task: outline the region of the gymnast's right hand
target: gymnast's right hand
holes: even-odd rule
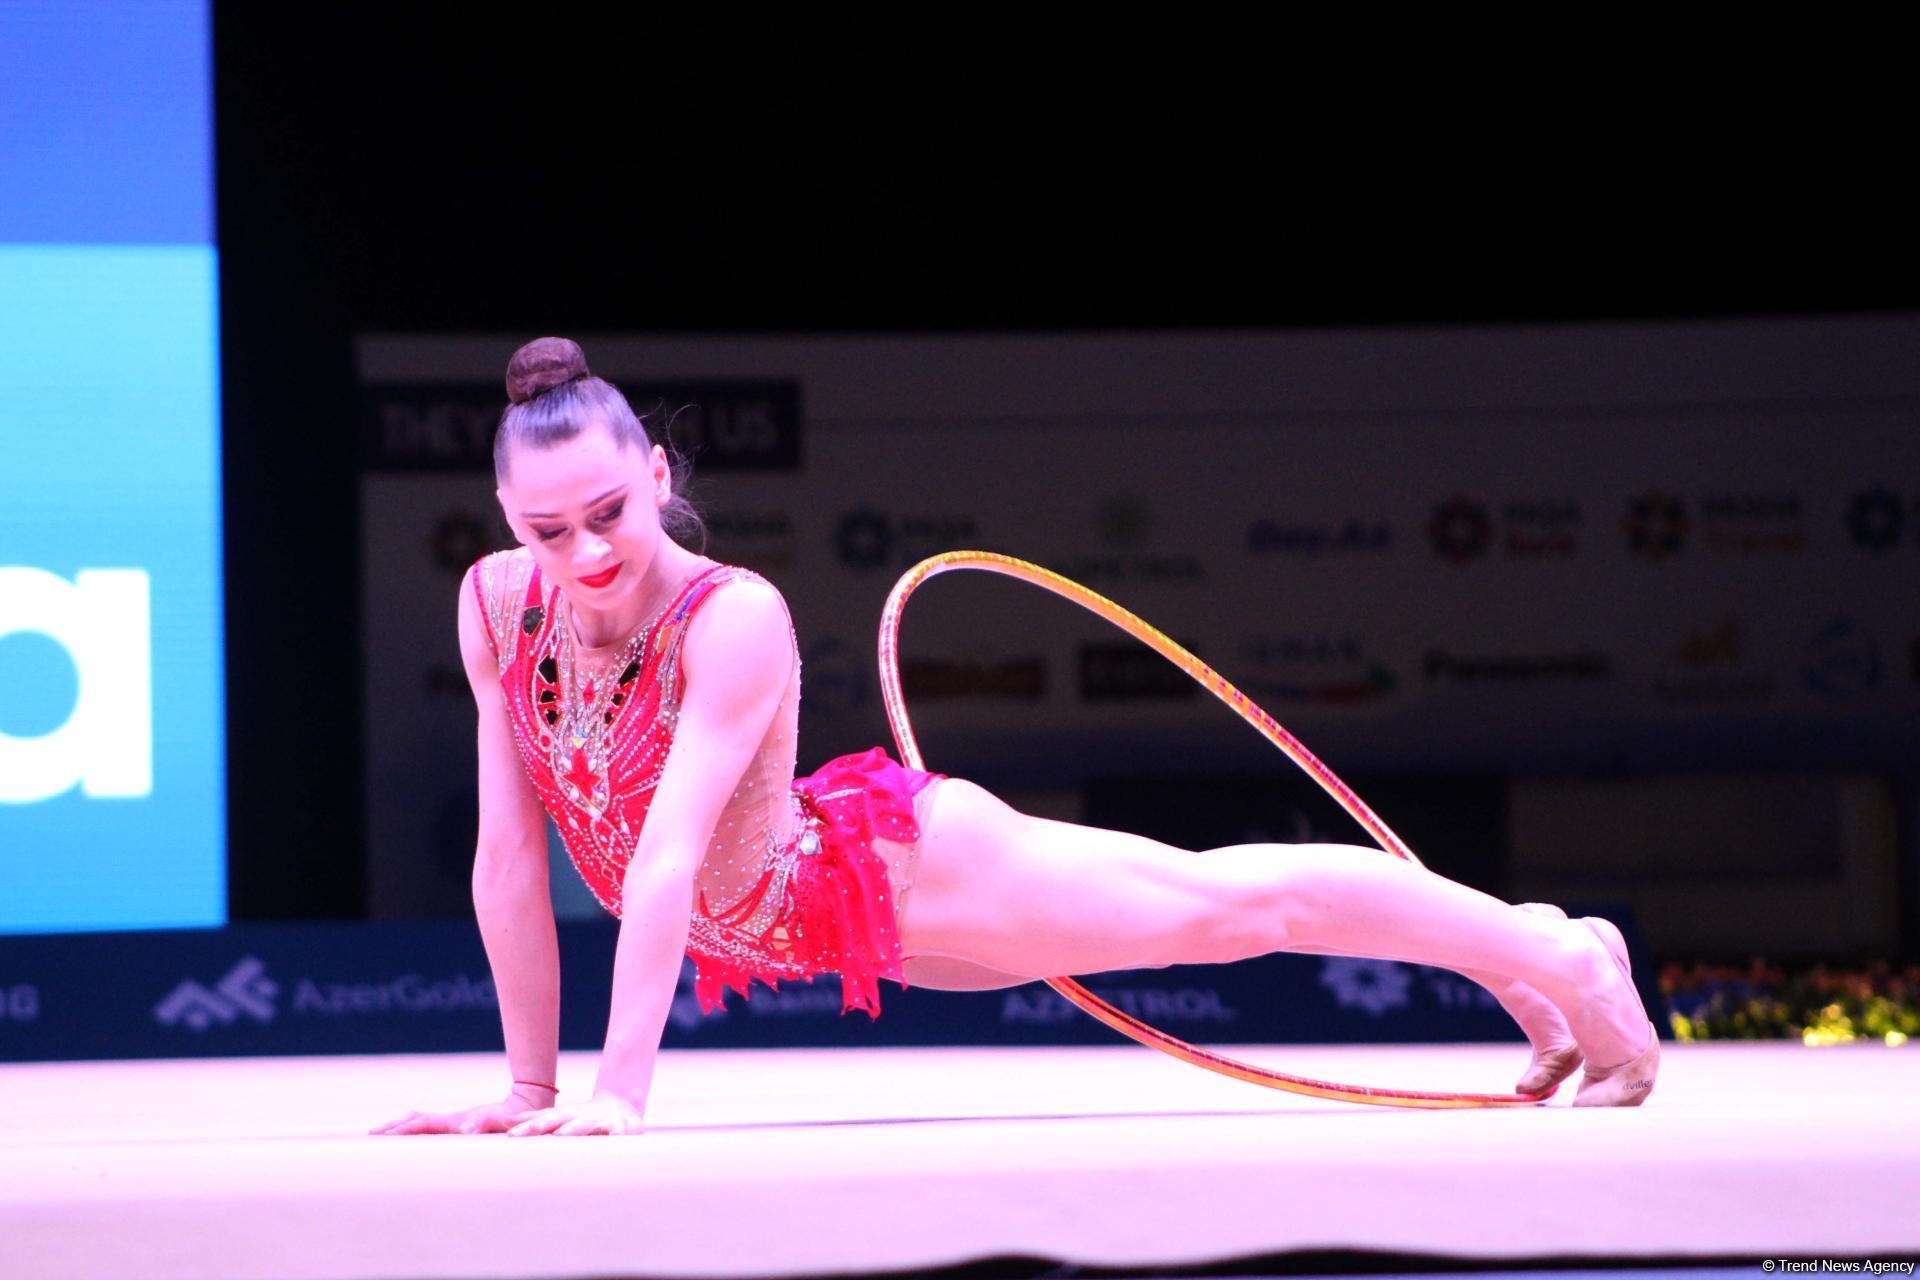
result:
[[[542,1109],[531,1105],[516,1093],[509,1093],[504,1100],[478,1105],[462,1111],[442,1113],[414,1111],[370,1130],[369,1134],[434,1134],[457,1133],[476,1134],[506,1131],[528,1116]]]

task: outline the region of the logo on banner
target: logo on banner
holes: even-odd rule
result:
[[[1811,638],[1802,669],[1803,682],[1810,691],[1839,699],[1856,694],[1878,685],[1883,673],[1878,647],[1872,636],[1863,626],[1846,616],[1837,616]]]
[[[1113,701],[1191,700],[1199,695],[1200,685],[1154,651],[1138,644],[1090,643],[1079,646],[1079,697],[1088,702]],[[1182,640],[1183,646],[1195,652],[1193,644]]]
[[[452,1012],[497,1008],[497,994],[491,976],[475,982],[463,974],[433,982],[418,974],[404,974],[382,982],[324,983],[303,977],[293,986],[292,1013],[332,1016],[409,1012]],[[246,1018],[263,1025],[275,1021],[281,986],[266,973],[265,961],[250,955],[244,957],[210,988],[189,978],[176,986],[153,1008],[155,1019],[164,1026],[184,1025],[197,1033]]]
[[[1555,654],[1461,655],[1439,650],[1429,650],[1424,659],[1425,678],[1432,682],[1444,681],[1459,684],[1518,684],[1558,682],[1597,682],[1611,680],[1614,674],[1612,658],[1590,650]]]
[[[1493,538],[1493,524],[1486,505],[1460,494],[1434,506],[1428,525],[1429,537],[1436,554],[1457,565],[1478,558],[1487,552]]]
[[[834,529],[834,544],[837,557],[844,565],[863,572],[891,563],[906,567],[933,554],[970,545],[978,541],[978,523],[973,517],[959,514],[925,514],[891,515],[863,505],[844,514]]]
[[[36,985],[22,983],[9,987],[0,985],[0,1022],[30,1023],[37,1020],[40,1010],[40,995]]]
[[[703,1013],[697,994],[697,973],[689,960],[683,965],[669,1009],[668,1020],[681,1031],[692,1033],[735,1012],[742,1012],[750,1018],[809,1019],[837,1022],[842,1014],[844,1003],[840,977],[834,974],[816,974],[802,982],[779,987],[762,981],[736,1009],[729,1009],[725,1001],[736,989],[722,988],[722,1000],[710,1014]]]
[[[719,557],[729,562],[764,571],[788,569],[792,566],[796,550],[797,538],[793,518],[785,511],[728,511],[711,513],[704,520],[715,543]]]
[[[1117,493],[1104,496],[1096,505],[1094,518],[1097,534],[1104,544],[1118,548],[1131,548],[1145,545],[1150,539],[1155,522],[1153,508],[1144,496],[1133,493]]]
[[[1314,558],[1324,554],[1383,552],[1389,549],[1392,541],[1391,529],[1386,523],[1350,517],[1342,523],[1300,523],[1261,518],[1250,523],[1246,536],[1247,550],[1254,555],[1279,554]]]
[[[1239,1019],[1239,1011],[1226,1003],[1216,988],[1110,987],[1091,986],[1087,988],[1098,998],[1129,1015],[1152,1022],[1230,1023]],[[1049,987],[1010,989],[1002,999],[1000,1024],[1047,1024],[1073,1021],[1081,1016],[1077,1007]]]
[[[868,697],[867,662],[838,637],[827,636],[813,642],[802,651],[802,665],[805,672],[805,700],[809,715],[837,719],[858,713],[865,707]]]
[[[438,516],[428,537],[428,551],[435,566],[457,582],[477,559],[497,549],[516,545],[515,537],[497,508],[486,514],[477,514],[465,507],[459,507]]]
[[[1066,554],[1059,571],[1066,576],[1089,585],[1118,582],[1189,585],[1205,581],[1206,571],[1198,556],[1187,552],[1150,550],[1157,518],[1149,499],[1137,493],[1123,492],[1106,495],[1097,502],[1093,516],[1094,531],[1103,551]]]
[[[153,1010],[156,1020],[166,1026],[185,1025],[195,1032],[203,1032],[215,1025],[228,1025],[244,1017],[262,1024],[272,1023],[276,1015],[275,998],[281,988],[266,975],[265,962],[250,955],[242,958],[211,989],[191,979],[183,981],[156,1005]]]
[[[1526,559],[1567,556],[1576,553],[1582,513],[1579,503],[1569,500],[1508,500],[1499,505],[1497,525],[1489,504],[1458,494],[1435,505],[1428,521],[1429,537],[1436,555],[1457,565],[1481,558],[1497,544],[1509,557]]]
[[[672,1025],[684,1032],[697,1031],[709,1022],[722,1020],[730,1013],[724,1002],[725,990],[723,989],[723,1002],[715,1007],[711,1014],[704,1014],[696,993],[696,970],[691,959],[684,959],[669,1009],[668,1018]]]
[[[136,569],[84,569],[70,581],[43,569],[0,565],[0,690],[8,691],[7,705],[0,707],[0,803],[24,804],[50,799],[77,786],[89,798],[139,798],[152,793],[152,648],[149,575]],[[48,670],[13,670],[35,637],[52,643],[78,679],[70,703],[44,708],[49,714],[25,725],[18,721],[21,699],[43,700],[50,683]]]
[[[704,470],[795,470],[800,464],[801,408],[798,382],[726,380],[623,385],[626,397],[654,433],[670,430],[671,439]],[[489,469],[502,406],[498,383],[472,384],[376,384],[362,389],[360,413],[363,466],[372,471],[464,471]]]
[[[861,571],[876,568],[889,560],[893,543],[892,526],[887,517],[870,508],[861,507],[844,515],[836,528],[834,540],[836,552],[841,562]]]
[[[1261,696],[1299,703],[1351,705],[1374,702],[1392,692],[1398,684],[1393,674],[1379,661],[1368,656],[1359,639],[1350,635],[1269,636],[1256,635],[1243,638],[1238,655],[1257,671],[1241,683]]]
[[[1671,674],[1655,679],[1652,691],[1661,702],[1690,705],[1715,704],[1753,700],[1771,695],[1775,687],[1772,673],[1747,671],[1743,662],[1744,638],[1742,622],[1730,614],[1712,629],[1691,632],[1673,649]]]
[[[1909,517],[1909,505],[1899,494],[1884,486],[1877,485],[1852,494],[1845,517],[1849,538],[1853,545],[1875,554],[1883,554],[1898,546],[1904,537]],[[1915,500],[1913,516],[1916,524],[1920,526],[1920,500]]]
[[[1505,502],[1501,508],[1504,550],[1510,556],[1520,558],[1543,558],[1569,556],[1577,551],[1579,527],[1582,519],[1582,509],[1578,503],[1570,500],[1519,500]]]
[[[1422,984],[1440,1007],[1450,1010],[1499,1007],[1497,998],[1488,990],[1472,980],[1448,971],[1423,966]]]
[[[1802,499],[1796,494],[1788,492],[1773,494],[1727,494],[1704,496],[1700,501],[1702,545],[1712,552],[1739,555],[1772,555],[1793,554],[1804,550],[1807,542],[1807,524]]]
[[[1804,503],[1796,493],[1718,493],[1698,499],[1698,537],[1701,547],[1710,553],[1749,556],[1792,554],[1802,551],[1808,542]],[[1651,491],[1630,499],[1623,524],[1628,549],[1647,560],[1659,560],[1684,551],[1692,528],[1685,500],[1665,492]]]
[[[1624,529],[1629,549],[1640,556],[1656,560],[1677,554],[1684,549],[1689,528],[1689,522],[1684,500],[1659,490],[1633,497],[1629,502],[1624,521]]]
[[[902,685],[907,697],[922,699],[1011,699],[1032,701],[1044,699],[1047,688],[1045,659],[1038,655],[1025,655],[994,661],[927,659],[910,660],[902,665]]]
[[[1376,1018],[1409,1005],[1411,998],[1412,976],[1406,965],[1381,959],[1336,956],[1323,959],[1318,982],[1332,992],[1339,1007],[1359,1009]]]

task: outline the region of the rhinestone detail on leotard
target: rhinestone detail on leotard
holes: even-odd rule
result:
[[[622,881],[667,758],[680,710],[680,659],[692,603],[728,581],[766,579],[738,566],[714,565],[696,576],[621,653],[640,668],[630,676],[621,663],[609,663],[624,695],[596,736],[583,689],[566,668],[565,597],[536,573],[525,549],[485,557],[475,576],[500,668],[510,721],[523,763],[581,876],[604,909],[620,915]],[[787,694],[764,742],[728,802],[698,872],[687,950],[696,960],[774,980],[823,972],[819,954],[809,966],[784,954],[808,939],[791,892],[799,860],[820,855],[825,825],[819,811],[793,790],[800,661],[789,623],[793,667]]]

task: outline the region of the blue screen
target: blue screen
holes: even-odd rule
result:
[[[0,933],[220,925],[226,922],[217,259],[213,221],[209,23],[205,0],[134,4],[0,2],[0,65],[6,68],[5,110],[0,112],[0,658]]]

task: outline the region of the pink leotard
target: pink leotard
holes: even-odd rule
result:
[[[794,777],[801,668],[796,644],[790,681],[767,733],[729,799],[698,871],[687,951],[696,966],[696,995],[706,1013],[722,1003],[728,985],[746,994],[754,976],[769,984],[834,971],[843,980],[843,1011],[859,1008],[877,1017],[880,975],[905,984],[897,921],[911,887],[926,809],[938,775],[904,768],[879,748],[830,760],[808,777]],[[681,648],[692,615],[727,582],[766,580],[742,567],[714,564],[697,574],[622,651],[605,689],[570,688],[573,655],[558,617],[567,602],[541,575],[527,548],[489,554],[476,563],[473,580],[499,671],[511,732],[526,771],[582,877],[607,911],[620,916],[622,883],[673,740],[682,695]]]

